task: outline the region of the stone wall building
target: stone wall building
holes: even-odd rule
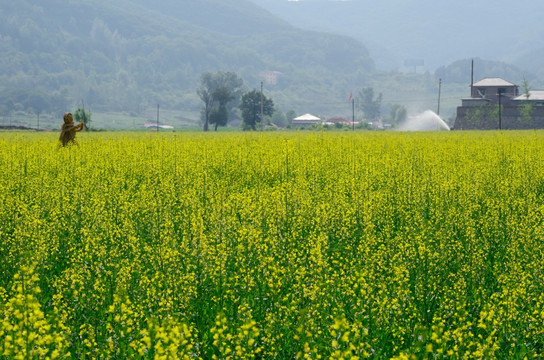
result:
[[[519,94],[519,86],[500,78],[485,78],[471,85],[471,97],[462,99],[462,106],[457,108],[457,115],[455,120],[454,129],[459,130],[484,129],[488,130],[495,129],[536,129],[544,128],[544,91],[531,91],[527,94]]]

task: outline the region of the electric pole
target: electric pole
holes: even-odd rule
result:
[[[472,58],[471,67],[471,78],[470,93],[470,97],[474,96],[473,95],[473,91],[474,77],[474,61]]]
[[[352,128],[353,132],[355,129],[355,125],[354,108],[354,100],[356,99],[352,98]]]

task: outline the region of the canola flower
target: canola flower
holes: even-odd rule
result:
[[[86,134],[75,148],[57,148],[55,134],[0,133],[0,359],[128,359],[420,359],[425,358],[470,359],[542,358],[544,346],[544,131],[511,132],[379,133]]]

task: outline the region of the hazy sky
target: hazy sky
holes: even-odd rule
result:
[[[425,67],[430,70],[463,58],[472,57],[479,57],[491,60],[514,62],[520,57],[540,47],[544,47],[543,27],[541,18],[544,13],[544,1],[526,0],[507,1],[503,0],[458,0],[454,1],[438,0],[351,0],[347,1],[329,0],[252,0],[273,13],[302,28],[333,32],[351,36],[359,40],[369,48],[378,65],[389,67],[402,64],[405,59],[420,58],[425,61]]]

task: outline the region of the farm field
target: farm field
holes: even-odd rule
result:
[[[205,133],[78,133],[79,146],[58,149],[56,145],[57,133],[0,133],[0,359],[94,359],[298,359],[494,359],[542,358],[544,350],[544,131],[505,132],[379,133],[375,132]]]

